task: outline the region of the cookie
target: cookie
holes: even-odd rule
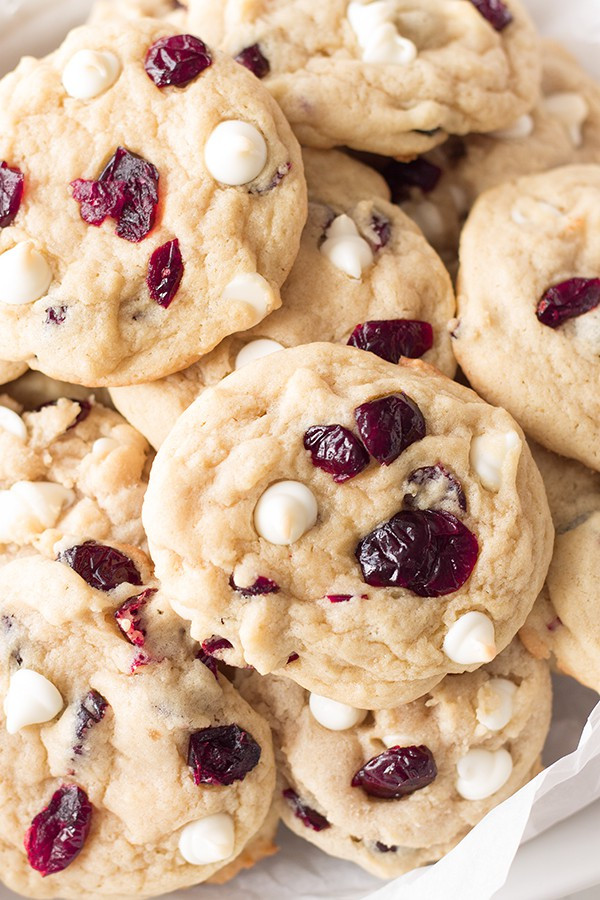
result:
[[[139,551],[124,555],[115,545],[103,548],[102,562],[90,544],[65,550],[59,562],[33,557],[25,570],[18,560],[2,568],[0,596],[0,758],[4,775],[0,788],[0,854],[2,879],[9,888],[34,898],[150,897],[202,882],[242,855],[269,812],[275,776],[269,728],[217,671],[206,666],[152,578],[149,562]]]
[[[36,550],[54,559],[57,544],[71,536],[84,540],[103,540],[111,538],[122,543],[145,546],[145,536],[141,522],[141,505],[147,482],[152,456],[146,440],[117,413],[94,402],[93,398],[77,400],[64,398],[48,401],[36,410],[22,413],[22,406],[4,394],[0,406],[0,563]]]
[[[39,62],[28,57],[0,83],[0,161],[0,181],[12,179],[15,198],[11,222],[0,231],[0,357],[24,362],[52,377],[93,386],[144,382],[187,367],[229,334],[249,328],[280,305],[279,289],[294,262],[306,216],[305,185],[298,143],[270,94],[241,65],[159,20],[117,20],[73,30],[58,51]]]
[[[177,0],[95,0],[88,20],[88,24],[95,24],[113,20],[118,17],[124,17],[136,19],[142,17],[151,17],[166,21],[175,26],[182,32],[186,29],[187,5]]]
[[[600,371],[600,237],[600,166],[565,167],[518,180],[484,193],[475,205],[462,234],[457,292],[458,318],[452,329],[454,353],[471,384],[488,402],[505,407],[534,439],[552,451],[578,460],[593,469],[600,469],[600,451],[597,438],[597,423],[600,419],[600,399],[597,388]]]
[[[339,145],[409,159],[441,143],[449,135],[505,127],[534,104],[538,89],[540,54],[537,35],[529,17],[518,0],[463,0],[450,5],[443,0],[428,0],[417,8],[406,0],[376,0],[370,3],[333,0],[323,3],[318,0],[271,0],[265,3],[250,3],[240,0],[190,0],[188,22],[191,31],[215,43],[253,70],[277,99],[302,144],[326,149]]]
[[[283,674],[310,690],[362,708],[385,708],[423,695],[446,674],[473,669],[490,660],[506,646],[523,623],[543,583],[552,551],[552,529],[543,486],[518,426],[505,411],[492,408],[421,361],[401,360],[397,366],[355,348],[331,344],[314,344],[275,353],[241,369],[207,390],[181,417],[156,456],[142,514],[158,574],[178,613],[191,621],[192,634],[233,666],[253,665],[261,674]]]
[[[559,457],[534,445],[532,450],[543,477],[556,530],[554,553],[545,585],[521,633],[522,639],[530,651],[540,658],[551,658],[558,668],[594,690],[600,691],[600,629],[597,621],[600,602],[600,475],[576,462]]]
[[[389,191],[380,175],[337,151],[304,151],[304,160],[309,192],[309,218],[302,237],[298,258],[282,290],[283,306],[250,331],[229,338],[187,370],[152,383],[112,389],[112,397],[117,408],[158,448],[180,415],[206,389],[248,361],[279,349],[317,341],[354,342],[362,348],[371,348],[395,363],[400,355],[420,356],[452,377],[456,368],[447,327],[455,306],[452,286],[443,265],[411,222],[389,200]]]
[[[278,797],[282,820],[294,832],[330,854],[357,863],[376,876],[392,879],[417,866],[433,863],[456,845],[483,816],[526,783],[540,768],[538,761],[550,723],[551,689],[548,666],[530,657],[517,638],[498,658],[476,672],[446,678],[421,699],[391,710],[360,710],[311,694],[284,678],[252,674],[241,682],[242,695],[269,721],[273,729],[279,774]]]
[[[18,378],[27,371],[27,366],[20,363],[9,362],[0,360],[0,384],[5,384]]]

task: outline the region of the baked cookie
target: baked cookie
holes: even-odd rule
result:
[[[0,229],[0,356],[25,362],[51,376],[92,386],[147,381],[187,367],[229,334],[252,326],[280,305],[279,289],[294,261],[306,215],[305,184],[298,144],[271,95],[240,65],[159,20],[117,20],[73,30],[58,51],[40,61],[27,58],[0,83],[0,186],[12,192],[11,222]]]
[[[1,395],[0,408],[0,562],[37,550],[53,559],[56,544],[71,536],[102,541],[109,538],[123,543],[144,546],[145,537],[141,522],[141,506],[152,458],[146,440],[117,413],[98,404],[92,398],[75,400],[65,398],[47,401],[37,410],[22,413],[22,407],[6,395]]]
[[[285,675],[310,690],[364,708],[384,708],[422,696],[446,674],[473,669],[490,660],[509,643],[527,615],[543,583],[552,551],[552,528],[542,482],[518,427],[505,411],[489,407],[473,393],[419,361],[401,360],[397,366],[354,348],[331,344],[314,344],[279,352],[245,367],[209,389],[183,414],[156,456],[142,515],[157,571],[178,613],[192,622],[192,634],[230,664]]]
[[[18,378],[27,371],[27,366],[20,363],[9,362],[0,360],[0,384],[5,384]]]
[[[119,411],[158,448],[177,419],[202,391],[252,359],[276,350],[316,341],[353,342],[396,362],[401,354],[425,359],[452,377],[456,366],[446,325],[456,309],[452,286],[444,267],[410,220],[389,202],[389,191],[380,175],[337,151],[304,151],[304,160],[309,192],[309,218],[302,237],[298,258],[282,290],[283,306],[250,331],[230,337],[189,369],[152,383],[112,389],[112,398]]]
[[[489,130],[507,126],[534,104],[539,86],[540,49],[534,25],[518,0],[423,0],[417,6],[408,0],[327,0],[264,0],[250,3],[245,0],[189,0],[188,28],[219,46],[257,74],[278,101],[302,144],[326,149],[339,145],[409,159],[443,142],[447,135]]]
[[[551,689],[548,667],[530,656],[516,639],[498,658],[476,672],[446,678],[421,699],[394,709],[363,711],[311,694],[284,678],[252,674],[240,683],[242,693],[273,727],[279,775],[278,793],[283,822],[294,832],[332,855],[354,861],[375,875],[391,879],[415,867],[433,863],[455,846],[488,811],[519,789],[540,769],[538,760],[550,725]]]
[[[140,17],[154,17],[168,22],[181,30],[186,30],[187,4],[178,0],[95,0],[88,20],[89,24],[95,24],[113,20],[118,17],[124,17],[136,19]]]
[[[597,424],[600,419],[600,358],[600,166],[570,166],[511,182],[485,193],[476,203],[463,232],[460,248],[460,267],[457,286],[458,318],[452,328],[456,358],[475,390],[491,403],[503,406],[535,440],[552,450],[600,470]]]
[[[57,562],[34,556],[25,568],[16,560],[0,570],[0,757],[4,777],[0,784],[0,876],[8,887],[32,898],[152,897],[204,881],[243,852],[269,813],[275,776],[269,728],[216,670],[208,667],[154,582],[148,560],[138,551],[88,544],[64,550]]]
[[[556,530],[554,553],[545,585],[521,633],[522,639],[530,651],[539,657],[552,659],[559,669],[600,693],[600,630],[598,612],[600,608],[600,475],[571,460],[564,459],[533,445],[532,451],[543,477]]]

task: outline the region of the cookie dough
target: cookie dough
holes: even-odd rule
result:
[[[248,332],[229,337],[191,368],[152,383],[111,389],[111,397],[122,414],[158,448],[178,418],[206,387],[216,383],[246,362],[265,353],[318,340],[346,343],[359,324],[375,321],[383,328],[405,327],[411,337],[413,330],[419,341],[402,341],[396,351],[418,355],[452,377],[456,367],[446,323],[454,314],[455,304],[452,286],[443,265],[407,217],[389,202],[389,191],[380,175],[337,151],[304,150],[304,160],[309,192],[309,219],[303,233],[298,258],[282,290],[283,306]],[[331,237],[337,228],[341,230],[339,238]],[[421,343],[422,330],[428,341]]]
[[[504,410],[495,409],[422,362],[403,360],[397,366],[357,349],[331,344],[315,344],[275,353],[241,369],[208,390],[183,414],[156,456],[143,509],[143,519],[158,574],[178,613],[190,621],[196,639],[224,638],[222,658],[235,666],[252,665],[261,673],[280,673],[316,692],[362,708],[384,708],[422,696],[446,674],[473,669],[490,660],[508,644],[525,619],[543,583],[552,551],[552,528],[542,482],[518,426]]]

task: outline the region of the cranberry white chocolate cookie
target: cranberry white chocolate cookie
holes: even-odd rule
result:
[[[317,693],[363,708],[383,708],[421,696],[446,674],[475,669],[505,648],[524,621],[543,583],[552,551],[552,528],[542,482],[518,426],[506,412],[491,407],[419,360],[402,360],[396,365],[354,348],[331,344],[314,344],[278,352],[240,369],[206,391],[180,418],[157,455],[142,511],[156,570],[177,612],[191,621],[192,635],[227,663],[285,675]]]
[[[186,27],[187,4],[178,0],[95,0],[88,21],[90,25],[112,20],[118,17],[126,17],[136,19],[140,17],[154,17],[170,23],[184,31]]]
[[[558,668],[594,690],[600,690],[600,475],[576,462],[559,457],[534,445],[532,451],[543,477],[556,530],[554,553],[545,585],[521,633],[522,640],[534,655],[552,660]]]
[[[271,0],[249,3],[244,0],[190,0],[188,27],[250,67],[277,99],[303,145],[324,148],[340,145],[408,159],[441,143],[449,135],[505,127],[532,106],[538,93],[540,54],[537,32],[519,0],[422,0],[416,7],[412,0],[327,0]]]
[[[445,678],[424,697],[398,708],[382,710],[357,709],[307,692],[287,679],[274,676],[242,676],[239,689],[253,707],[267,718],[273,728],[279,773],[278,796],[281,815],[288,828],[330,854],[353,861],[379,877],[393,878],[415,867],[435,862],[459,842],[488,811],[511,795],[539,771],[539,758],[550,723],[551,689],[548,666],[529,655],[517,639],[489,665],[471,673]]]
[[[0,189],[12,194],[11,222],[0,228],[0,355],[61,379],[93,386],[147,381],[187,367],[229,334],[249,328],[280,305],[279,289],[294,261],[306,216],[305,185],[298,143],[270,94],[241,66],[191,35],[179,34],[169,25],[153,19],[117,20],[72,31],[59,50],[41,61],[27,58],[0,83]]]
[[[283,306],[248,332],[229,337],[189,369],[147,384],[112,389],[111,395],[120,412],[158,448],[179,416],[204,389],[255,358],[288,347],[318,341],[347,342],[397,363],[400,356],[421,357],[452,377],[456,366],[446,325],[455,309],[453,290],[445,268],[411,221],[389,202],[389,192],[380,174],[336,151],[305,150],[304,160],[309,192],[309,218],[302,237],[298,258],[282,290]]]
[[[3,775],[0,785],[0,877],[9,888],[33,898],[79,898],[150,897],[204,881],[239,856],[262,826],[270,808],[275,775],[269,728],[204,657],[157,588],[147,558],[139,552],[88,543],[63,550],[56,562],[34,556],[25,567],[17,560],[0,569],[0,759]]]
[[[505,184],[482,195],[470,215],[460,241],[460,267],[457,286],[458,318],[452,327],[454,353],[471,384],[487,401],[505,407],[534,439],[552,451],[577,460],[594,469],[600,469],[600,450],[597,427],[600,416],[600,250],[600,166],[568,166]]]
[[[43,402],[39,408],[27,412],[7,395],[2,395],[0,409],[0,562],[36,550],[53,559],[56,544],[72,534],[83,539],[105,540],[110,537],[122,543],[145,546],[145,537],[141,522],[141,505],[147,482],[152,456],[146,440],[117,413],[94,402],[93,398],[76,400],[62,398]]]

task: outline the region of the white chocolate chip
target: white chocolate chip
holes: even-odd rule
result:
[[[466,190],[461,185],[455,184],[449,184],[448,190],[457,212],[460,215],[467,213],[470,207],[469,198]]]
[[[583,142],[583,126],[589,115],[589,105],[583,96],[574,92],[560,92],[547,96],[542,102],[547,112],[556,118],[567,128],[571,141],[575,147],[580,147]]]
[[[363,49],[367,46],[374,32],[382,25],[392,21],[396,11],[396,0],[375,0],[375,2],[351,2],[348,7],[347,17],[359,44]]]
[[[298,540],[316,524],[318,513],[317,501],[308,487],[298,481],[282,481],[269,486],[259,499],[254,510],[254,525],[258,534],[270,543],[277,545],[290,545]]]
[[[16,437],[25,442],[27,438],[27,429],[22,417],[12,410],[4,406],[0,406],[0,428],[12,434]]]
[[[217,181],[230,186],[237,186],[249,183],[256,179],[266,165],[267,159],[267,145],[261,132],[252,124],[238,120],[223,121],[213,130],[206,143],[204,151],[205,164],[213,178]]]
[[[506,749],[502,748],[495,751],[490,751],[482,749],[473,749],[457,762],[457,774],[456,789],[463,798],[469,800],[481,800],[490,797],[503,787],[511,776],[513,765],[512,757]]]
[[[325,728],[332,731],[343,731],[354,727],[364,721],[368,712],[327,698],[311,692],[309,702],[310,712],[316,721]]]
[[[15,483],[10,489],[0,491],[0,543],[26,542],[47,529],[55,526],[64,508],[72,503],[75,498],[74,492],[58,484],[47,482],[33,482],[21,481]]]
[[[386,735],[381,738],[382,742],[388,749],[396,746],[405,747],[414,745],[419,743],[414,736],[415,735],[410,736],[399,733]]]
[[[478,690],[476,716],[479,723],[488,731],[498,731],[504,728],[511,720],[514,712],[514,703],[517,687],[516,683],[504,678],[497,677],[489,680]]]
[[[234,277],[225,288],[222,295],[223,300],[243,303],[251,307],[258,315],[260,321],[274,304],[274,295],[271,287],[264,277],[257,273],[244,273]]]
[[[532,117],[528,114],[523,114],[508,127],[490,132],[489,136],[497,139],[512,140],[516,140],[523,139],[531,135],[534,129],[534,123]]]
[[[338,269],[353,278],[360,279],[364,270],[373,264],[374,257],[370,246],[366,240],[360,236],[355,223],[349,216],[342,214],[333,220],[326,233],[326,239],[321,246],[321,253]]]
[[[428,200],[424,200],[411,209],[410,215],[413,220],[421,230],[428,241],[434,243],[444,237],[445,230],[446,226],[441,212],[435,204]]]
[[[532,198],[522,197],[516,203],[511,211],[511,217],[513,222],[519,226],[541,224],[547,224],[549,215],[554,218],[559,218],[563,215],[558,208],[546,201],[534,200]]]
[[[235,370],[239,369],[255,361],[285,348],[277,341],[269,339],[257,339],[246,344],[239,352],[236,357],[235,364]]]
[[[235,835],[233,819],[228,813],[218,813],[189,824],[182,830],[179,842],[179,850],[185,861],[192,865],[198,866],[207,865],[223,861],[233,854],[235,846]]]
[[[407,65],[414,61],[417,55],[417,49],[413,42],[401,36],[393,20],[396,12],[397,4],[388,0],[377,0],[366,4],[358,2],[350,3],[347,14],[349,22],[363,51],[362,56],[364,62],[378,64]]]
[[[80,100],[87,100],[97,97],[109,89],[116,81],[121,71],[121,65],[119,60],[112,52],[83,49],[74,54],[64,68],[62,75],[62,82],[66,92],[73,98]]]
[[[516,431],[503,432],[492,432],[474,437],[471,442],[470,453],[470,463],[484,488],[492,492],[498,492],[502,485],[502,480],[503,469],[508,457],[515,452],[520,451],[521,441]]]
[[[0,302],[11,305],[22,305],[32,303],[46,294],[52,280],[52,272],[44,256],[36,250],[32,241],[23,241],[0,255]]]
[[[493,622],[487,615],[476,611],[471,611],[458,618],[449,628],[443,643],[443,651],[449,659],[461,665],[481,664],[489,662],[497,655],[497,649],[495,643],[495,631]]]
[[[54,685],[42,675],[30,669],[20,669],[11,676],[9,689],[4,702],[4,710],[6,717],[6,728],[9,734],[14,734],[26,726],[45,723],[55,718],[63,708],[64,702],[60,693]]]

